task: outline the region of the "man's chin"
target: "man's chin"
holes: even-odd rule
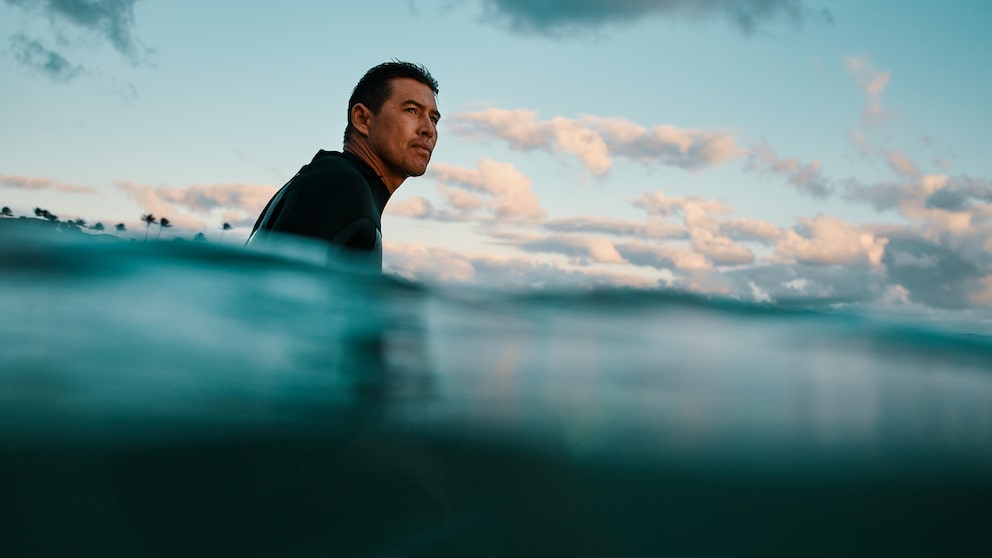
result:
[[[420,166],[408,169],[409,177],[417,177],[421,176],[426,173],[427,168],[427,164],[424,164],[422,167]]]

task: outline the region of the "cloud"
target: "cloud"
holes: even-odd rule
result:
[[[921,175],[912,180],[900,182],[880,182],[866,185],[852,180],[847,184],[846,197],[853,201],[866,201],[879,210],[895,209],[928,238],[935,240],[945,235],[955,238],[983,236],[987,238],[992,235],[988,221],[992,214],[992,183],[966,176],[950,177],[942,175]]]
[[[633,201],[633,205],[647,211],[650,215],[667,216],[682,212],[686,216],[686,220],[695,223],[707,218],[710,214],[731,213],[731,208],[723,203],[695,196],[689,197],[669,197],[660,191],[642,193],[640,197]]]
[[[969,294],[968,299],[971,303],[983,306],[992,307],[992,275],[988,275],[976,281],[976,286]]]
[[[133,37],[134,18],[133,11],[136,0],[5,0],[7,4],[30,10],[37,10],[43,12],[53,20],[67,23],[77,28],[99,34],[110,43],[112,47],[132,62],[138,63],[146,52]]]
[[[676,225],[663,221],[653,221],[641,222],[623,219],[600,218],[594,217],[576,217],[551,220],[544,224],[545,229],[555,232],[572,233],[598,233],[626,237],[665,239],[670,238],[687,238],[687,232],[684,227]]]
[[[900,151],[888,151],[886,156],[889,167],[898,175],[910,178],[918,176],[920,174],[915,164],[909,156]]]
[[[7,187],[28,190],[42,190],[49,189],[61,192],[69,193],[90,194],[95,194],[99,192],[94,188],[55,181],[50,179],[29,177],[10,175],[0,175],[0,185]]]
[[[556,117],[549,120],[538,120],[535,111],[490,108],[486,110],[456,114],[453,118],[455,133],[467,137],[479,135],[496,137],[508,142],[512,148],[522,151],[535,150],[566,153],[576,156],[585,168],[595,175],[605,175],[612,166],[613,156],[623,156],[644,164],[660,164],[689,169],[698,169],[718,165],[743,154],[731,134],[679,128],[667,125],[661,125],[649,130],[635,123],[621,119],[586,116],[578,119]]]
[[[942,209],[950,211],[964,211],[972,209],[977,201],[992,202],[992,182],[965,176],[960,176],[946,181],[943,186],[929,193],[924,200],[924,207],[934,209]]]
[[[817,303],[827,305],[841,303],[866,303],[879,298],[886,292],[884,274],[872,267],[863,265],[845,266],[810,265],[799,263],[776,263],[763,265],[744,267],[724,272],[721,277],[731,284],[730,291],[747,300],[753,297],[753,285],[774,302],[802,301],[806,304]]]
[[[748,158],[748,162],[745,168],[747,170],[771,173],[785,176],[789,185],[795,187],[799,192],[814,198],[827,198],[833,191],[822,174],[822,166],[817,160],[804,164],[793,158],[785,159],[779,158],[771,147],[765,142],[760,142],[751,148]]]
[[[556,0],[535,1],[531,0],[483,0],[487,18],[496,18],[516,32],[541,34],[555,36],[566,30],[575,29],[601,28],[611,24],[628,23],[653,16],[690,21],[726,20],[745,35],[750,35],[772,22],[785,21],[796,29],[801,28],[806,21],[815,20],[833,23],[829,10],[809,8],[802,0],[710,0],[703,2],[696,0]]]
[[[417,196],[403,200],[395,200],[388,204],[387,209],[388,214],[398,216],[419,219],[424,219],[429,218],[435,215],[435,210],[430,200],[420,196]]]
[[[253,222],[277,189],[273,186],[254,184],[235,184],[195,185],[183,188],[141,185],[126,181],[121,181],[116,184],[120,190],[130,195],[146,211],[159,216],[167,216],[177,227],[190,228],[202,228],[206,222],[185,216],[186,211],[196,216],[208,217],[216,210],[224,210],[224,220],[228,222],[246,223]]]
[[[618,264],[627,263],[620,254],[612,241],[600,238],[576,235],[555,235],[553,236],[519,244],[518,247],[529,252],[562,254],[568,256],[573,265],[589,265],[593,263]]]
[[[593,117],[583,117],[580,122],[598,132],[616,155],[623,156],[644,164],[662,164],[687,169],[696,169],[719,165],[742,155],[743,151],[737,146],[733,135],[727,133],[678,128],[670,125],[660,125],[650,130],[624,119]]]
[[[681,213],[693,248],[714,263],[731,265],[752,263],[754,259],[753,252],[746,247],[735,244],[733,240],[722,231],[720,223],[712,216],[732,213],[732,209],[723,203],[698,197],[668,197],[658,191],[643,194],[632,204],[647,211],[650,215],[667,216]]]
[[[749,248],[735,244],[731,238],[721,234],[710,228],[694,227],[690,232],[693,247],[716,264],[724,264],[737,265],[754,263],[754,254]]]
[[[616,246],[618,253],[626,260],[635,265],[664,269],[674,269],[688,271],[710,270],[713,265],[701,254],[690,249],[671,245],[638,241],[627,242]]]
[[[891,113],[883,104],[881,98],[891,76],[890,71],[880,71],[875,68],[871,60],[865,55],[848,57],[845,61],[846,69],[855,79],[865,95],[865,106],[863,110],[861,119],[863,124],[869,125],[891,118]]]
[[[901,201],[914,186],[908,183],[880,182],[868,184],[852,179],[845,182],[845,198],[850,201],[860,201],[869,203],[879,212],[898,207]]]
[[[14,58],[22,64],[45,75],[55,81],[68,81],[79,75],[84,70],[81,66],[73,64],[59,53],[47,48],[38,41],[19,34],[11,37],[10,42]]]
[[[498,219],[505,221],[537,222],[544,219],[546,214],[538,198],[532,191],[530,179],[515,168],[512,164],[499,162],[489,158],[482,158],[477,164],[477,169],[471,169],[443,163],[435,163],[429,172],[431,176],[440,182],[442,192],[455,187],[486,195],[490,198],[482,206]],[[463,210],[471,204],[468,197],[455,193],[453,205]],[[449,201],[453,199],[449,193]]]
[[[547,260],[522,257],[503,257],[481,254],[468,254],[417,243],[398,243],[387,241],[384,245],[384,271],[413,281],[466,283],[487,285],[505,289],[553,287],[595,287],[607,285],[637,287],[657,287],[657,280],[614,271],[582,270],[570,270]]]
[[[448,204],[456,210],[463,213],[472,213],[484,207],[485,203],[481,197],[463,189],[452,187],[447,187],[439,183],[436,189],[444,195]]]
[[[775,245],[775,255],[807,264],[828,265],[847,265],[867,263],[873,266],[880,266],[888,239],[880,237],[865,229],[831,216],[818,215],[814,218],[800,218],[800,226],[795,229],[787,230]]]
[[[734,220],[720,223],[721,230],[730,237],[737,240],[754,241],[765,243],[778,239],[783,233],[781,228],[767,221],[748,219]]]
[[[982,278],[978,267],[955,250],[937,244],[927,239],[908,236],[890,239],[886,255],[882,261],[885,265],[887,275],[890,281],[903,287],[908,293],[909,299],[932,307],[953,309],[964,308],[968,306],[973,289],[974,282]]]

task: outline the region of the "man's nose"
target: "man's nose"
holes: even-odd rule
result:
[[[432,121],[430,116],[421,119],[420,134],[430,138],[436,137],[437,133],[436,124]]]

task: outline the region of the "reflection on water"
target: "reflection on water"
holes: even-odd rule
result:
[[[363,273],[342,263],[329,268],[308,263],[313,247],[282,248],[279,255],[216,245],[76,241],[0,236],[0,446],[2,555],[526,556],[797,555],[806,556],[979,553],[991,546],[985,534],[992,483],[992,341],[908,323],[882,323],[847,312],[769,306],[675,294],[606,290],[509,294],[476,289],[428,288]]]

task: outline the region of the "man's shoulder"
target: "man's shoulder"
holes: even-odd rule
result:
[[[305,165],[293,179],[291,185],[291,189],[306,192],[318,192],[328,194],[333,191],[339,195],[346,191],[351,191],[355,194],[365,193],[369,189],[367,180],[355,163],[346,156],[338,152],[320,151],[309,164]]]
[[[301,173],[305,172],[310,174],[331,175],[352,176],[364,180],[363,176],[356,164],[343,153],[335,151],[327,151],[321,150],[314,157],[311,162],[301,169]]]

